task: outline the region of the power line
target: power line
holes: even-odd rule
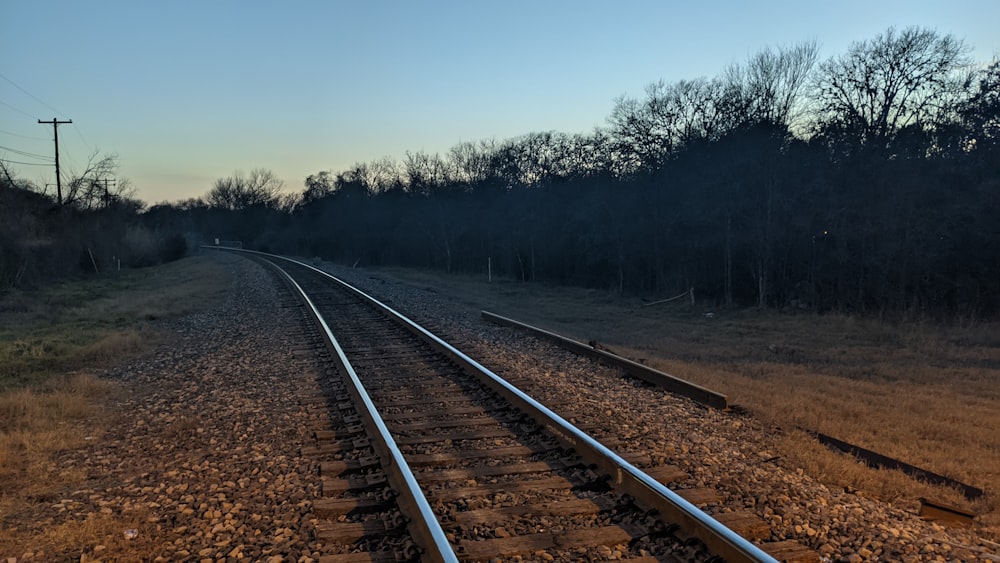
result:
[[[35,116],[28,113],[8,103],[1,100],[0,99],[0,104],[4,105],[28,117],[35,118]]]
[[[58,110],[16,83],[6,76],[0,73],[0,78],[2,78],[25,94],[57,114],[65,116],[66,114]],[[91,144],[86,140],[79,125],[74,128],[82,143],[89,149],[91,148]],[[13,107],[5,103],[4,104],[30,117],[35,117]]]
[[[1,133],[13,136],[27,139],[40,140],[49,141],[49,139],[35,136],[31,136],[15,133],[10,131],[0,130],[0,134]]]
[[[81,141],[89,151],[91,148],[91,146],[89,142],[87,142],[82,133],[82,130],[79,125],[75,125],[74,129],[77,133]]]
[[[7,77],[0,72],[0,78],[2,78],[20,90],[27,95],[43,105],[44,106],[58,114],[65,116],[66,115],[54,108],[36,96],[32,94],[22,87],[17,84]]]
[[[43,163],[37,163],[23,162],[6,159],[0,159],[4,162],[18,164],[22,165],[41,166],[51,166],[51,164]]]
[[[0,149],[15,153],[21,156],[29,157],[47,160],[51,161],[53,157],[31,153],[8,147],[0,146]]]

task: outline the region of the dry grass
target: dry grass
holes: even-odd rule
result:
[[[70,376],[53,377],[42,386],[15,390],[0,394],[0,495],[5,499],[9,497],[27,497],[44,495],[53,481],[63,471],[51,464],[52,453],[82,446],[88,440],[96,439],[92,422],[101,412],[101,403],[112,398],[116,391],[116,385],[92,376],[79,374]]]
[[[40,511],[60,498],[62,492],[83,487],[87,475],[82,470],[70,467],[60,467],[53,459],[60,452],[82,447],[90,441],[99,439],[105,425],[101,405],[120,392],[114,384],[89,375],[78,374],[69,376],[56,376],[33,388],[16,389],[0,394],[0,523],[0,546],[24,546],[24,549],[58,551],[77,546],[76,538],[91,529],[90,522],[85,526],[74,524],[50,525],[13,531],[17,524],[42,520],[44,516]]]
[[[1000,327],[987,325],[963,329],[922,324],[895,325],[844,316],[743,311],[711,311],[678,304],[646,306],[638,299],[620,298],[604,291],[557,288],[477,278],[392,269],[376,273],[462,300],[466,303],[586,341],[594,339],[629,357],[645,360],[654,367],[724,393],[764,423],[785,428],[782,457],[832,486],[852,487],[884,499],[911,500],[926,495],[975,510],[994,537],[1000,535],[1000,381]],[[915,482],[898,472],[871,470],[829,451],[793,428],[797,426],[816,430],[986,490],[988,498],[970,504],[958,492]]]
[[[128,391],[117,384],[80,372],[91,372],[148,352],[165,339],[150,324],[150,320],[175,317],[207,306],[228,289],[229,279],[224,267],[211,259],[193,258],[161,266],[43,288],[35,292],[7,294],[0,301],[0,546],[18,546],[35,553],[37,560],[46,560],[45,554],[84,552],[100,557],[114,559],[136,551],[154,534],[142,534],[150,525],[140,513],[115,514],[97,513],[85,520],[53,518],[53,507],[66,493],[86,487],[88,476],[80,469],[58,465],[59,453],[100,442],[112,419],[110,404]],[[129,539],[121,533],[127,529],[139,529],[138,537]]]
[[[123,514],[94,513],[91,517],[60,522],[53,522],[40,528],[31,535],[29,544],[22,535],[13,534],[6,530],[0,530],[0,545],[22,545],[17,556],[32,552],[33,560],[39,561],[76,559],[75,554],[71,559],[61,555],[68,552],[85,554],[86,560],[109,561],[140,561],[153,559],[148,555],[157,553],[162,534],[155,525],[147,520],[148,516],[145,510],[133,510]]]
[[[0,297],[0,391],[38,383],[55,374],[114,363],[145,352],[162,342],[160,335],[150,328],[150,321],[182,315],[199,309],[226,290],[229,283],[223,268],[208,258],[190,258],[181,261],[154,267],[53,285],[30,292],[13,292]]]

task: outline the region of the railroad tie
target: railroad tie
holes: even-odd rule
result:
[[[627,544],[635,537],[636,532],[622,526],[612,525],[594,529],[572,530],[558,534],[546,532],[503,538],[495,538],[483,540],[465,540],[460,543],[459,558],[464,561],[478,561],[487,560],[500,556],[513,556],[530,554],[537,551],[563,547],[595,547],[603,545],[608,546]]]
[[[315,532],[317,540],[341,544],[352,543],[375,536],[383,536],[397,528],[388,526],[381,518],[357,523],[347,522],[339,522],[328,520],[321,520],[316,523]]]
[[[793,540],[764,543],[760,545],[761,549],[776,559],[783,562],[790,563],[817,563],[821,560],[818,553],[804,546]]]
[[[575,498],[559,501],[553,501],[496,509],[482,509],[472,510],[455,514],[455,521],[460,527],[469,528],[476,525],[499,524],[523,517],[533,515],[562,516],[576,516],[597,514],[603,510],[611,510],[615,505],[605,498],[597,497],[593,499]]]
[[[745,538],[752,541],[761,540],[770,536],[771,532],[770,526],[762,519],[753,513],[744,511],[721,513],[713,515],[713,518],[728,528]]]
[[[396,563],[400,560],[395,553],[389,552],[381,551],[379,552],[367,552],[346,554],[328,555],[322,556],[318,559],[318,563]]]
[[[393,506],[393,499],[355,498],[320,498],[313,501],[313,512],[318,518],[327,519],[335,519],[341,516],[346,516],[351,514],[370,513],[385,510]]]

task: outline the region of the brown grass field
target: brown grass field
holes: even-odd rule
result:
[[[229,279],[224,268],[209,258],[190,258],[175,263],[72,282],[56,284],[33,291],[11,293],[0,297],[0,545],[31,545],[34,549],[57,553],[62,546],[103,545],[114,553],[125,541],[120,530],[134,527],[141,514],[132,513],[125,522],[122,517],[102,514],[81,524],[52,524],[41,537],[26,537],[10,531],[15,519],[40,519],[65,492],[83,488],[85,477],[80,470],[61,467],[54,461],[59,452],[83,447],[91,440],[99,440],[114,416],[108,406],[129,391],[114,383],[94,376],[101,370],[142,354],[165,342],[167,337],[152,327],[151,320],[175,317],[204,307],[228,289]],[[136,549],[136,542],[130,540],[130,549]]]
[[[846,316],[711,309],[679,303],[646,306],[639,298],[622,298],[607,291],[559,288],[466,276],[448,276],[408,270],[387,269],[374,272],[373,276],[395,279],[583,341],[595,340],[626,357],[640,359],[663,371],[724,393],[766,425],[781,428],[782,457],[829,485],[854,488],[881,499],[904,502],[927,496],[978,512],[985,533],[996,539],[1000,532],[1000,329],[988,323],[969,328],[944,327],[931,324],[891,324]],[[831,452],[794,427],[818,431],[986,490],[986,498],[971,503],[955,490],[925,485],[898,472],[868,469],[846,456]]]

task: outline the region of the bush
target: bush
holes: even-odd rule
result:
[[[165,237],[160,244],[159,255],[161,262],[169,262],[178,260],[182,258],[187,254],[188,248],[186,239],[181,234],[175,233]]]

